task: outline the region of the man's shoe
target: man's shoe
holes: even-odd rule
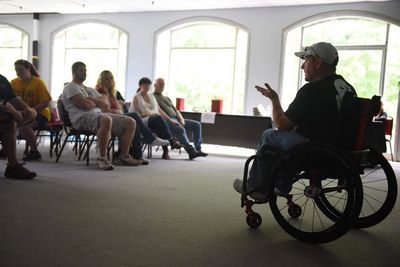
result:
[[[193,146],[189,145],[188,145],[183,149],[185,149],[189,156],[189,159],[192,160],[195,158],[199,157],[200,155],[200,153],[196,150],[195,150]]]
[[[176,149],[178,150],[182,148],[183,146],[177,141],[173,139],[172,139],[168,142],[170,142],[171,149]]]
[[[162,159],[169,160],[171,159],[168,152],[163,152],[162,157]]]
[[[6,159],[6,155],[4,149],[2,149],[4,148],[0,149],[0,159]]]
[[[27,180],[35,178],[38,175],[34,172],[32,172],[27,169],[20,164],[13,166],[8,165],[6,168],[5,172],[5,176],[8,178],[14,179]]]
[[[24,158],[23,156],[23,160],[26,161],[40,161],[41,159],[41,154],[37,151],[30,151]]]
[[[100,169],[105,170],[113,170],[114,168],[110,161],[108,159],[98,158],[97,160],[97,164]]]
[[[199,157],[200,155],[200,153],[199,152],[194,150],[195,151],[188,152],[189,156],[189,159],[192,160],[195,158]]]
[[[141,164],[141,160],[135,159],[129,156],[127,156],[121,157],[121,156],[115,161],[116,165],[125,166],[137,166]]]
[[[140,161],[141,165],[148,165],[150,162],[151,161],[143,157]]]
[[[264,193],[260,192],[252,192],[247,195],[249,196],[253,199],[259,202],[267,202],[268,200],[267,196]],[[238,193],[243,194],[243,181],[239,179],[235,179],[237,180],[234,180],[233,185],[234,188]]]
[[[209,154],[202,152],[204,151],[198,150],[197,151],[200,157],[207,157],[208,155]]]
[[[154,141],[149,144],[151,146],[166,146],[170,144],[171,143],[167,140],[166,140],[156,137]]]

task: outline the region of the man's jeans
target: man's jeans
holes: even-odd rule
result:
[[[256,158],[249,172],[247,183],[247,191],[248,193],[256,191],[268,195],[269,190],[273,183],[273,177],[270,177],[269,173],[271,172],[272,164],[275,162],[268,161],[261,159]],[[257,150],[257,154],[260,154],[260,149],[263,145],[267,145],[281,150],[286,151],[295,146],[308,140],[300,134],[294,131],[287,131],[268,129],[264,131],[260,139],[259,145]]]
[[[190,142],[188,138],[187,133],[192,133],[192,135],[194,146],[196,150],[201,150],[202,138],[201,130],[202,132],[201,123],[195,120],[185,119],[185,124],[184,128],[180,126],[178,126],[170,122],[168,122],[168,124],[173,135],[175,135],[183,146],[189,146],[189,142]]]
[[[141,159],[143,155],[142,154],[142,141],[141,136],[143,136],[143,143],[148,144],[152,143],[155,139],[153,132],[155,132],[159,137],[163,139],[170,140],[172,137],[170,132],[168,126],[163,118],[159,115],[152,115],[148,120],[148,127],[143,120],[137,112],[132,112],[124,114],[132,118],[136,121],[136,130],[132,142],[132,146],[131,153],[133,157],[137,159]]]

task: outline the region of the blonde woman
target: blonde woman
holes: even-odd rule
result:
[[[143,136],[143,142],[150,145],[155,146],[164,146],[169,144],[169,140],[164,140],[154,136],[150,129],[146,125],[139,114],[135,112],[131,112],[124,114],[132,118],[136,121],[136,129],[134,137],[132,141],[132,146],[130,150],[130,153],[132,157],[141,161],[143,165],[147,165],[149,161],[143,157],[142,148],[142,143],[141,136]],[[105,112],[118,113],[122,113],[121,107],[117,99],[117,91],[115,87],[115,83],[113,75],[109,70],[105,70],[100,73],[96,86],[96,90],[101,94],[103,99],[107,103],[107,107]]]

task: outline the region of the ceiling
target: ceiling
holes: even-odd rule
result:
[[[179,10],[221,9],[226,8],[241,8],[256,7],[279,6],[318,4],[324,4],[356,2],[382,2],[391,0],[372,0],[368,1],[356,0],[0,0],[0,14],[38,13],[93,13],[116,12],[143,12],[156,11]]]

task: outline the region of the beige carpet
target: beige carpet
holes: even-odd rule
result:
[[[390,216],[379,225],[365,230],[353,230],[337,241],[322,245],[312,245],[300,242],[287,235],[274,220],[267,205],[255,207],[263,215],[263,225],[257,230],[249,230],[246,224],[244,211],[240,207],[240,197],[232,188],[232,179],[241,177],[245,158],[213,156],[188,161],[185,154],[173,153],[170,161],[161,160],[158,152],[153,153],[154,158],[149,166],[131,167],[118,167],[113,171],[98,171],[93,157],[88,168],[83,161],[77,162],[70,151],[56,164],[45,155],[46,147],[41,148],[45,157],[42,162],[27,164],[29,168],[38,172],[40,177],[31,181],[16,181],[3,178],[4,160],[0,162],[0,266],[239,266],[397,266],[400,259],[400,216],[398,203]],[[394,164],[398,177],[400,177],[400,164]]]

